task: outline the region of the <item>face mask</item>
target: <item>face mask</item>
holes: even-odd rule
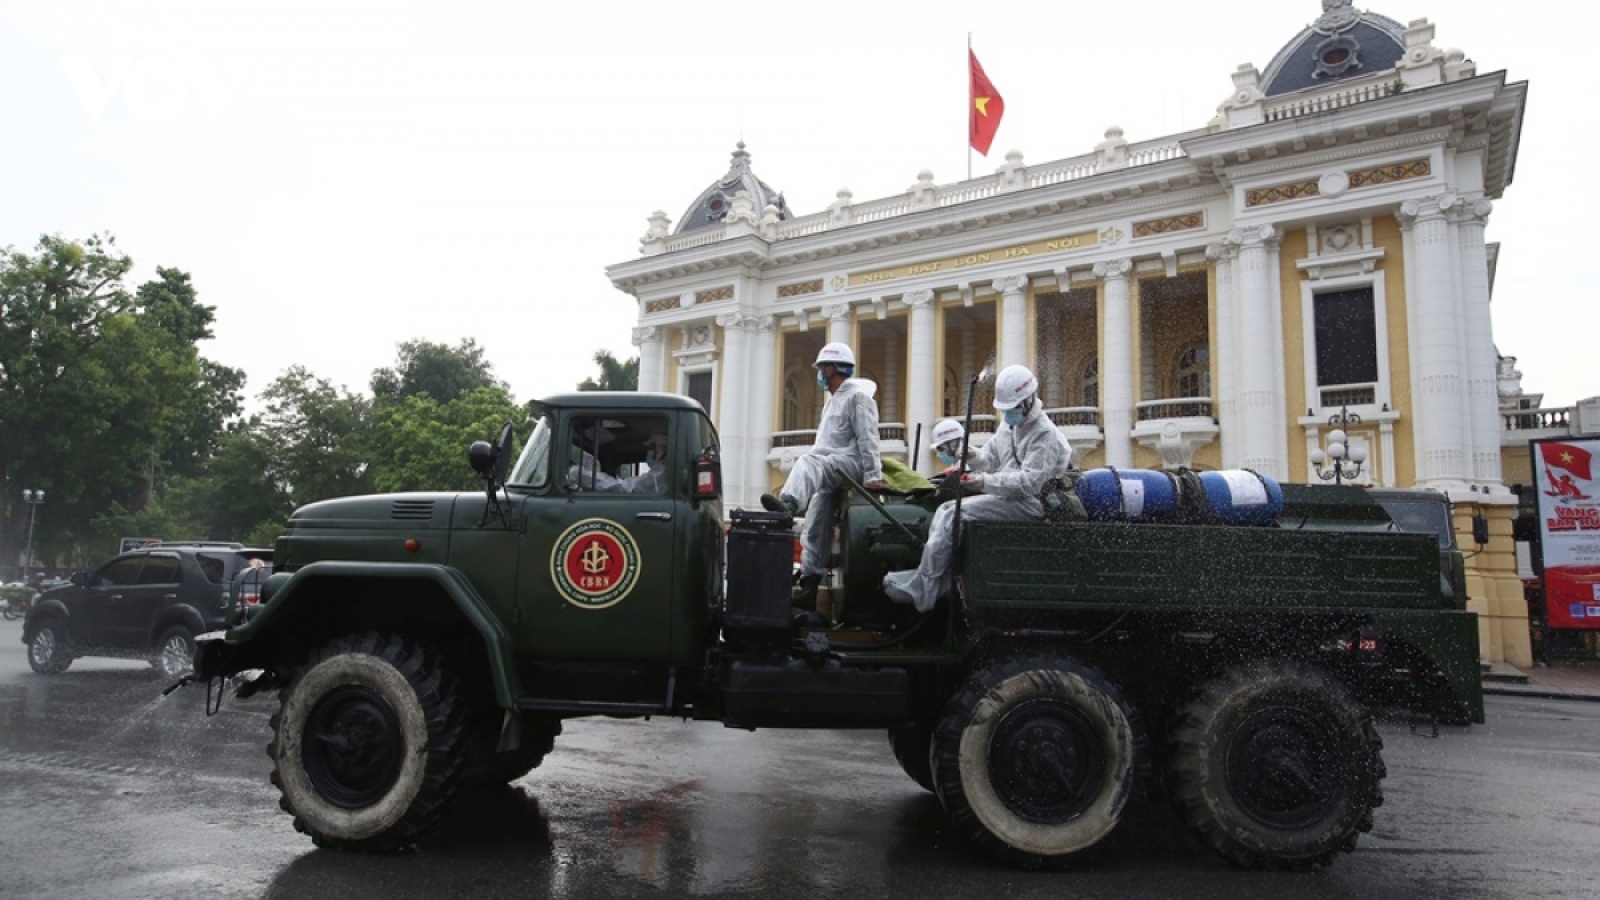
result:
[[[1019,408],[1015,408],[1004,411],[1003,419],[1006,424],[1014,428],[1020,426],[1024,422],[1026,415],[1025,411]]]
[[[945,465],[954,465],[956,461],[955,455],[942,449],[936,451],[937,458]]]
[[[820,368],[816,370],[816,380],[819,388],[826,390],[828,386],[828,381],[822,370]]]
[[[648,467],[656,467],[661,461],[661,456],[653,451],[648,451],[646,457],[646,463]]]

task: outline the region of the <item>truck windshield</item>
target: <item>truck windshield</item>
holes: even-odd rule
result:
[[[548,418],[540,417],[534,431],[525,446],[507,480],[509,484],[542,487],[547,484],[549,476],[549,467],[548,463],[551,434]]]

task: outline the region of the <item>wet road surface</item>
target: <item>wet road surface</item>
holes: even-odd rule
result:
[[[1065,873],[1024,873],[996,867],[952,834],[936,801],[900,772],[881,732],[739,732],[706,722],[585,720],[570,722],[545,765],[509,788],[464,794],[437,837],[409,856],[371,857],[316,850],[278,809],[264,752],[275,696],[225,702],[222,714],[208,719],[198,686],[161,699],[162,680],[147,664],[80,659],[62,676],[42,677],[28,670],[18,622],[0,622],[0,898],[554,898],[671,897],[1175,898],[1588,898],[1600,893],[1600,703],[1490,698],[1489,725],[1448,730],[1437,740],[1386,724],[1387,800],[1357,851],[1317,874],[1236,872],[1194,845],[1159,798],[1143,806],[1089,859]]]

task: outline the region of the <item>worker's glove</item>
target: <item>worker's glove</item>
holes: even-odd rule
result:
[[[969,493],[984,493],[984,476],[980,474],[969,474],[963,478],[963,484]]]

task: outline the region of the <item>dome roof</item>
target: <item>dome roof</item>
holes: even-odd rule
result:
[[[728,172],[708,187],[690,206],[678,222],[673,233],[678,234],[706,227],[723,221],[732,206],[732,198],[741,191],[751,195],[757,216],[769,204],[777,207],[780,221],[790,218],[784,198],[754,175],[749,165],[750,155],[745,149],[745,145],[741,140],[733,153]]]
[[[1322,16],[1293,39],[1275,56],[1262,75],[1265,96],[1270,97],[1328,84],[1341,80],[1361,77],[1395,68],[1403,57],[1405,46],[1404,27],[1392,19],[1353,8],[1352,0],[1322,0],[1324,11]]]

